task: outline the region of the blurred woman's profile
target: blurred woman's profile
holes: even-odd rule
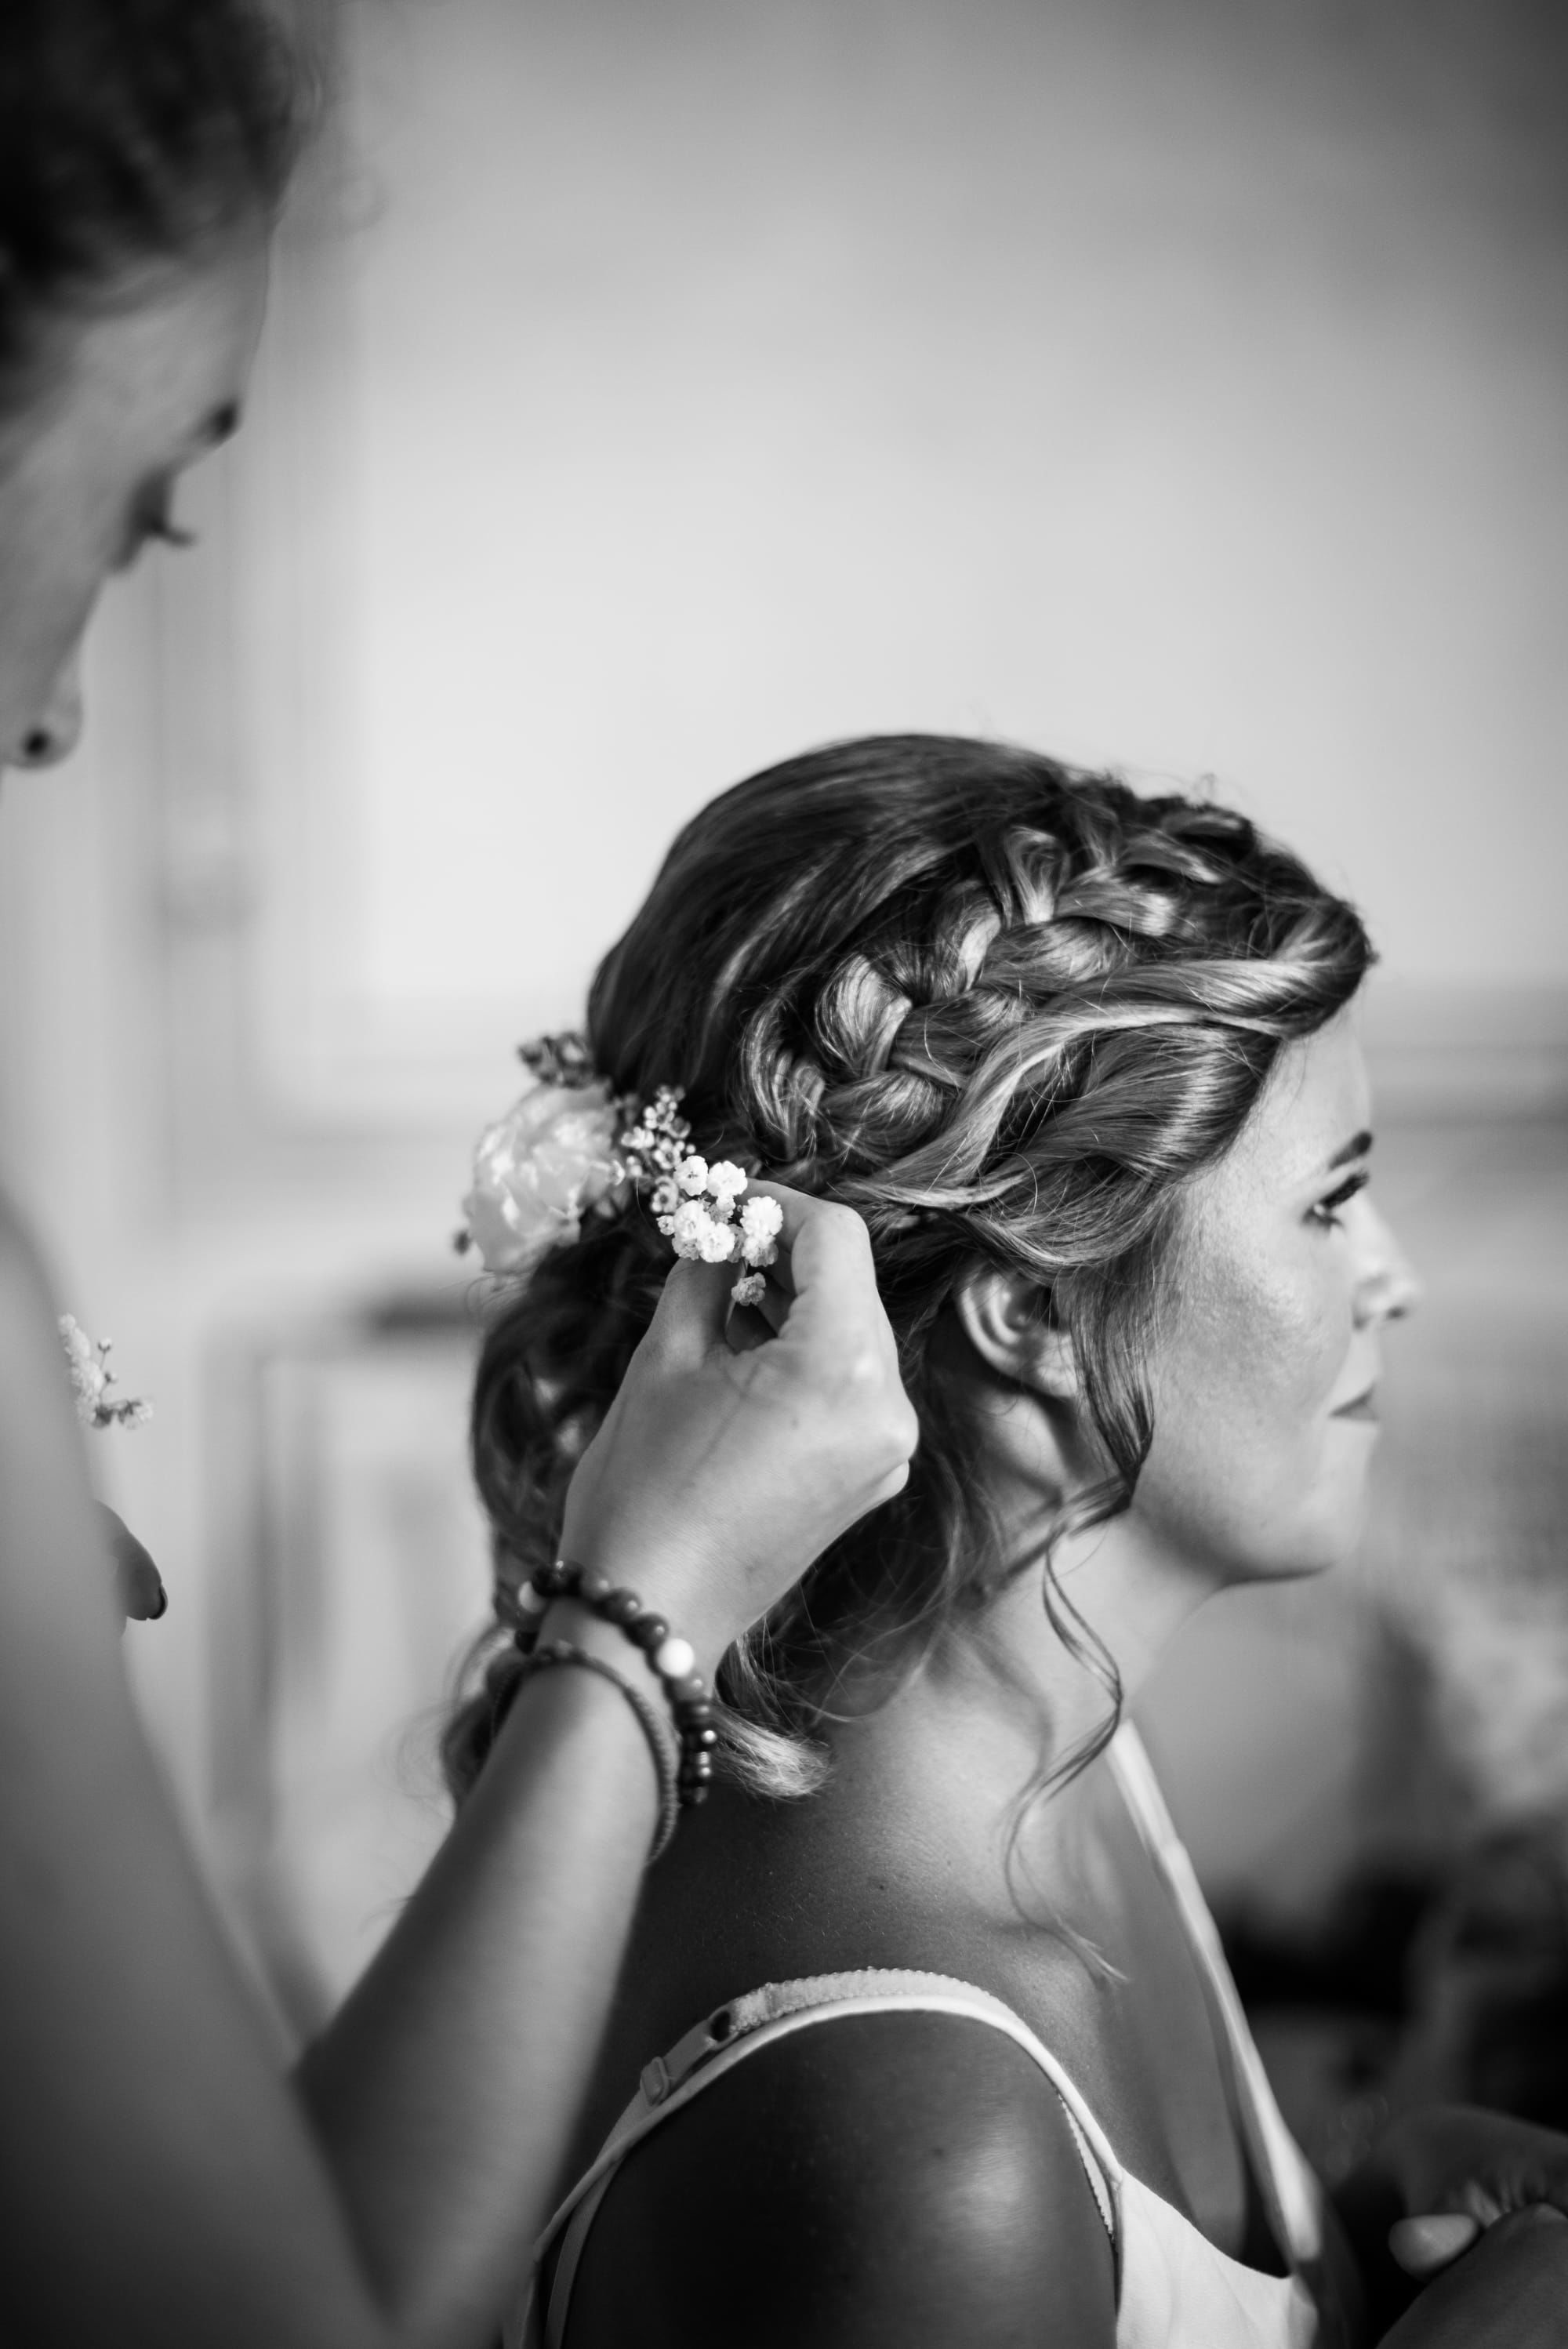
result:
[[[625,1643],[613,1626],[565,1606],[553,1624],[564,1661],[518,1706],[489,1805],[470,1806],[356,1992],[289,2084],[213,1914],[130,1702],[116,1639],[121,1606],[156,1615],[145,1552],[91,1502],[46,1279],[16,1212],[0,1197],[0,2027],[1,2333],[26,2344],[361,2344],[485,2342],[560,2164],[593,2056],[651,1838],[675,1800],[675,1733],[624,1669]],[[180,477],[237,429],[264,306],[269,237],[316,103],[311,77],[281,17],[253,0],[9,0],[0,25],[0,766],[42,770],[69,756],[82,723],[77,656],[100,590],[152,544],[180,545]],[[737,1385],[721,1290],[686,1267],[627,1386],[625,1411],[582,1464],[572,1503],[573,1555],[665,1608],[704,1670],[844,1526],[901,1481],[913,1430],[861,1226],[844,1211],[785,1196],[780,1210],[797,1296],[767,1368],[779,1412]]]

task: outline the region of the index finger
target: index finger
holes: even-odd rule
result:
[[[792,1298],[784,1334],[805,1334],[803,1323],[810,1323],[812,1332],[825,1339],[835,1330],[864,1329],[868,1317],[891,1343],[891,1332],[878,1292],[869,1232],[861,1217],[848,1206],[799,1193],[781,1185],[758,1180],[748,1188],[776,1199],[783,1214],[779,1259],[768,1273]]]
[[[851,1209],[764,1178],[753,1178],[748,1185],[747,1196],[764,1195],[776,1201],[783,1214],[783,1223],[778,1237],[779,1258],[769,1269],[769,1278],[793,1296],[804,1283],[831,1266],[838,1266],[843,1253],[863,1244],[869,1266],[869,1236],[861,1218]],[[848,1218],[849,1230],[835,1236],[834,1228]]]

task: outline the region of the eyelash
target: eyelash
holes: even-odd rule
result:
[[[1370,1181],[1370,1174],[1362,1169],[1351,1176],[1333,1192],[1308,1210],[1307,1220],[1321,1228],[1329,1230],[1340,1228],[1340,1219],[1336,1211],[1366,1188]]]

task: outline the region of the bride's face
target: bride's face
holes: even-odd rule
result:
[[[1194,1182],[1187,1197],[1161,1331],[1146,1360],[1156,1428],[1130,1516],[1158,1548],[1224,1580],[1314,1572],[1346,1557],[1359,1533],[1375,1440],[1382,1326],[1415,1302],[1413,1274],[1368,1195],[1370,1120],[1367,1071],[1347,1014],[1284,1051],[1250,1121],[1226,1158]]]

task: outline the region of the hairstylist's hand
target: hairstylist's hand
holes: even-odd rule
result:
[[[919,1429],[900,1379],[893,1337],[878,1295],[866,1226],[852,1211],[761,1182],[751,1187],[778,1200],[785,1217],[763,1307],[757,1314],[733,1315],[729,1300],[737,1268],[677,1262],[614,1404],[578,1467],[567,1501],[562,1554],[626,1582],[691,1639],[705,1667],[789,1588],[837,1535],[903,1485]]]

